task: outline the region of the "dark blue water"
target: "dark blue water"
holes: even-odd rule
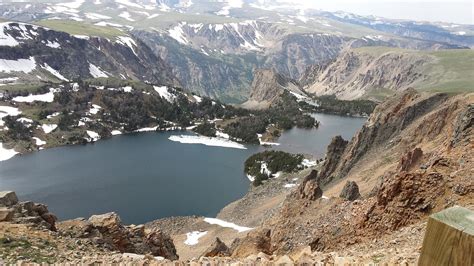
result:
[[[117,212],[125,223],[141,223],[168,216],[189,215],[215,216],[220,209],[229,203],[243,196],[248,190],[249,182],[243,173],[243,163],[248,156],[264,149],[257,146],[247,146],[247,150],[207,146],[196,144],[183,144],[168,140],[169,136],[190,133],[176,132],[159,133],[145,133],[117,136],[91,144],[80,146],[59,147],[16,157],[0,163],[0,190],[15,190],[20,199],[46,203],[51,211],[61,219],[83,217],[113,211]],[[319,130],[308,130],[294,129],[284,133],[278,141],[282,143],[277,149],[310,154],[318,156],[324,154],[325,148],[333,135],[342,134],[349,139],[365,120],[324,115],[317,115],[317,119],[323,121]]]

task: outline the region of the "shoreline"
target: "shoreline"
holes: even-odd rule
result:
[[[186,127],[179,127],[175,126],[161,129],[156,127],[146,127],[129,132],[123,132],[119,130],[111,130],[111,136],[95,138],[90,137],[86,143],[81,143],[63,144],[44,147],[43,145],[39,146],[37,150],[33,150],[24,152],[13,150],[15,149],[6,147],[4,143],[0,142],[0,164],[15,157],[54,148],[72,146],[93,144],[101,140],[109,139],[116,136],[127,135],[131,135],[141,133],[148,133],[153,132],[157,133],[170,132],[190,132],[195,134],[200,137],[207,138],[211,138],[229,142],[232,142],[233,146],[243,148],[248,145],[252,145],[264,147],[281,146],[277,141],[280,137],[264,138],[272,135],[267,131],[262,134],[258,134],[260,144],[245,143],[234,140],[218,135],[215,137],[208,137],[195,132],[192,130],[199,124],[195,122],[192,126]],[[310,114],[335,115],[345,117],[337,114],[330,114],[319,112]],[[205,143],[192,143],[180,142],[184,144],[199,144],[206,145]],[[208,146],[235,148],[233,147],[214,145],[207,145]],[[10,155],[3,157],[2,152]],[[282,132],[290,131],[288,130],[283,130]],[[179,142],[178,140],[170,140]],[[46,143],[46,141],[42,140],[41,141]]]
[[[40,147],[36,150],[29,151],[25,152],[19,152],[9,148],[5,147],[3,143],[0,142],[0,164],[4,161],[6,161],[16,157],[24,155],[42,151],[61,147],[76,146],[87,145],[96,143],[102,140],[106,140],[118,136],[138,134],[145,133],[153,133],[176,132],[176,133],[183,132],[190,132],[196,134],[196,136],[210,138],[203,135],[198,134],[188,127],[189,128],[158,129],[148,130],[150,128],[145,128],[146,130],[138,130],[130,132],[120,132],[120,134],[113,134],[107,137],[95,139],[92,139],[86,143],[63,144],[59,145],[51,146],[44,148],[45,147]],[[252,145],[254,144],[241,143],[230,140],[223,138],[217,137],[213,137],[216,139],[232,142],[239,145]],[[2,149],[6,154],[9,153],[14,155],[5,159],[1,156]],[[199,144],[206,145],[201,143],[188,143],[180,142],[183,144]],[[231,148],[226,146],[210,145],[206,146],[224,147]],[[170,140],[170,141],[179,142],[179,141]],[[260,146],[265,146],[261,144]]]

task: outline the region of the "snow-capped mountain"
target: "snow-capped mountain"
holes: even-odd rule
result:
[[[87,36],[97,49],[100,42],[106,42],[111,48],[120,45],[145,66],[163,59],[184,87],[198,93],[231,101],[242,101],[247,97],[255,68],[274,68],[280,73],[293,79],[299,79],[308,67],[325,63],[335,59],[344,49],[371,46],[383,46],[425,50],[466,48],[474,46],[474,28],[470,25],[458,25],[447,23],[423,23],[393,20],[375,17],[365,17],[347,13],[304,9],[277,1],[259,0],[157,0],[75,0],[64,2],[48,2],[33,0],[26,2],[8,2],[0,4],[0,16],[9,21],[20,21],[71,34]],[[149,72],[156,73],[152,67],[136,68],[135,74],[128,71],[115,71],[104,65],[99,69],[119,78],[133,78],[147,81],[151,80]],[[83,77],[87,71],[88,62],[78,74],[74,74],[60,63],[56,64],[56,70],[66,78]],[[52,47],[45,39],[45,44],[36,44],[50,51],[61,51]],[[23,53],[21,59],[30,58]],[[88,61],[98,60],[98,55]],[[124,36],[131,39],[119,40]],[[122,49],[111,49],[116,52]],[[38,48],[37,55],[42,53]],[[122,58],[121,64],[127,61]]]

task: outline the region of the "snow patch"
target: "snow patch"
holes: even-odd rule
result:
[[[35,57],[31,57],[27,59],[7,60],[9,59],[0,59],[0,72],[4,72],[8,73],[13,72],[20,72],[29,73],[32,71],[36,68],[36,62],[34,58]]]
[[[202,98],[196,95],[193,95],[193,98],[197,101],[195,102],[201,103],[202,102]]]
[[[154,126],[156,127],[146,127],[135,130],[135,132],[150,132],[157,131],[158,127],[159,126]]]
[[[90,36],[84,35],[73,35],[74,37],[80,39],[89,40],[90,38]]]
[[[94,115],[98,113],[102,107],[98,105],[94,104],[92,104],[92,108],[89,110],[89,114],[93,114]]]
[[[0,126],[2,126],[4,125],[4,121],[1,119],[7,116],[16,116],[21,114],[21,112],[18,108],[14,107],[6,106],[0,106]]]
[[[58,42],[54,41],[50,41],[48,40],[45,45],[51,48],[57,49],[61,47],[61,46]]]
[[[216,131],[216,136],[222,138],[226,139],[230,139],[230,136],[229,135],[225,133],[220,131]]]
[[[47,134],[48,134],[55,130],[58,127],[57,124],[43,124],[41,127],[46,135]]]
[[[117,135],[121,135],[122,133],[122,132],[118,130],[114,130],[112,132],[111,130],[111,134],[114,136]]]
[[[47,119],[50,119],[57,116],[61,114],[60,112],[56,112],[52,114],[47,116]]]
[[[120,14],[118,16],[123,18],[129,21],[134,22],[135,20],[131,18],[131,16],[129,12],[125,11]]]
[[[200,136],[180,135],[174,135],[169,137],[169,140],[182,143],[185,144],[200,144],[208,146],[212,146],[223,147],[241,149],[248,149],[243,145],[226,139],[211,137]]]
[[[103,21],[101,21],[99,22],[94,24],[94,25],[99,26],[105,27],[109,26],[118,28],[122,28],[126,26],[120,24],[107,22]]]
[[[174,39],[180,43],[184,44],[188,44],[190,42],[184,37],[183,25],[185,25],[185,23],[180,23],[180,24],[168,30],[170,37]]]
[[[54,100],[54,91],[53,89],[49,89],[51,90],[47,93],[43,94],[38,94],[36,95],[30,94],[27,96],[18,96],[13,98],[12,100],[16,102],[32,102],[36,101],[45,102],[53,102]]]
[[[137,47],[137,45],[135,41],[131,38],[126,36],[118,36],[116,42],[129,47],[136,56],[137,56],[137,54],[135,50],[135,47]]]
[[[17,153],[14,149],[10,149],[4,148],[2,143],[0,143],[0,161],[4,161],[9,159],[16,155],[18,152]]]
[[[307,159],[303,159],[301,165],[305,167],[313,167],[317,165],[317,162],[315,161],[311,161]]]
[[[85,13],[86,18],[93,20],[106,20],[111,19],[111,17],[104,15],[96,13]]]
[[[64,81],[70,81],[67,79],[63,76],[56,70],[51,67],[46,63],[45,62],[44,66],[41,66],[42,68],[46,70],[57,78]]]
[[[292,188],[297,186],[297,184],[287,183],[289,184],[285,184],[284,187],[285,188]]]
[[[36,137],[33,137],[33,138],[35,141],[37,146],[42,146],[46,144],[46,141],[44,141]]]
[[[171,94],[167,86],[163,86],[159,87],[160,86],[154,86],[154,90],[163,98],[169,102],[173,102],[175,99],[175,95]]]
[[[93,131],[87,130],[86,132],[90,139],[87,140],[90,141],[96,141],[100,139],[100,135],[97,133]]]
[[[239,232],[239,233],[251,230],[254,228],[245,227],[236,225],[236,224],[225,221],[215,218],[204,218],[204,221],[212,225],[218,225],[222,227],[229,228],[233,229]]]
[[[107,77],[109,76],[98,67],[90,63],[89,64],[89,71],[92,77],[93,76],[94,78]]]
[[[200,238],[207,234],[207,231],[202,232],[198,231],[194,231],[186,234],[187,237],[185,241],[184,240],[184,244],[192,246],[193,245],[195,245],[199,243],[199,238]]]
[[[24,124],[29,126],[30,125],[34,122],[33,120],[28,118],[23,117],[18,119],[17,120],[17,121]]]
[[[146,19],[152,19],[159,16],[161,14],[153,14],[147,17],[149,18]]]

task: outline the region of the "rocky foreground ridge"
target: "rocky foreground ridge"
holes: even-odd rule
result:
[[[417,264],[428,215],[457,204],[474,210],[473,154],[474,94],[426,94],[410,89],[392,97],[378,106],[362,129],[349,142],[336,136],[329,146],[325,162],[295,176],[287,175],[266,182],[257,189],[253,189],[242,199],[224,209],[220,216],[242,226],[252,226],[232,235],[226,230],[206,227],[207,235],[191,247],[183,243],[187,232],[202,232],[204,226],[200,217],[167,218],[142,226],[123,226],[116,214],[95,215],[89,218],[58,222],[44,205],[18,202],[11,192],[1,196],[0,253],[5,263],[23,260],[32,262],[81,263],[124,263],[140,265],[222,264],[226,265],[261,264],[269,265],[292,264],[328,264],[343,265],[352,263],[369,264]],[[295,179],[298,185],[289,191],[270,189],[273,183],[281,185],[286,181]],[[257,219],[244,219],[245,213],[252,215],[251,208],[256,213],[266,213]],[[245,201],[252,198],[260,203],[245,211]],[[198,255],[189,256],[191,250],[199,250]]]

